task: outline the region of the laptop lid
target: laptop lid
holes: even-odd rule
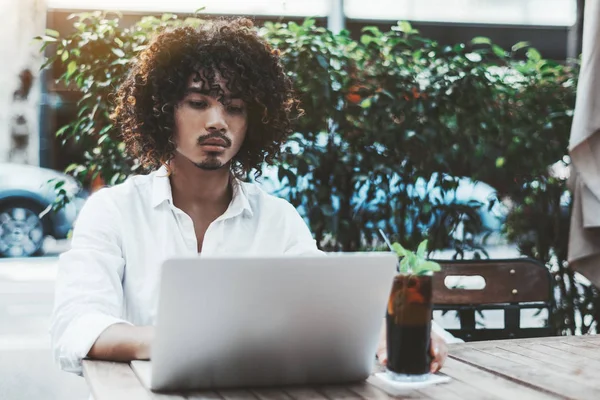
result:
[[[366,379],[372,370],[380,329],[384,320],[386,303],[396,269],[397,257],[391,253],[336,253],[325,256],[230,258],[218,257],[174,259],[168,260],[163,264],[155,340],[152,350],[152,369],[151,388],[155,390],[173,390],[273,386],[297,384],[339,383]]]

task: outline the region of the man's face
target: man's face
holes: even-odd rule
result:
[[[182,100],[175,109],[174,116],[175,121],[174,138],[176,151],[188,159],[199,168],[206,170],[216,170],[229,165],[230,161],[238,152],[243,143],[247,129],[247,111],[245,102],[238,98],[232,98],[223,78],[217,73],[211,85],[200,73],[189,78],[187,89]]]

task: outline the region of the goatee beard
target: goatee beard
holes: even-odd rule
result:
[[[207,171],[214,171],[222,168],[224,165],[221,161],[217,160],[206,160],[201,162],[195,163],[197,162],[191,162],[198,168]]]

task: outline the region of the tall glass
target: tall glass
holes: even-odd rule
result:
[[[416,382],[426,380],[429,376],[431,360],[430,349],[430,339],[432,312],[432,279],[431,275],[398,274],[394,279],[391,293],[389,298],[386,316],[387,336],[387,352],[388,358],[387,365],[388,375],[391,379],[404,382]]]

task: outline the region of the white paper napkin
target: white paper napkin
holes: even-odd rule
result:
[[[451,378],[445,375],[439,374],[428,374],[427,379],[417,382],[404,382],[396,381],[390,378],[387,372],[374,373],[375,374],[369,378],[369,383],[387,392],[392,395],[395,395],[405,393],[432,385],[450,382]]]

